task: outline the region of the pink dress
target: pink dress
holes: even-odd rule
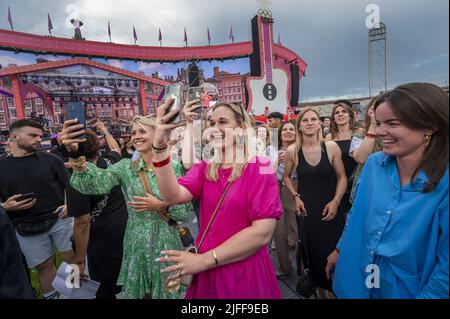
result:
[[[248,227],[255,221],[265,219],[280,219],[282,211],[276,176],[274,173],[269,174],[259,173],[267,171],[268,161],[257,158],[255,163],[249,163],[239,178],[234,182],[224,200],[200,249],[200,253],[206,252],[217,247],[235,234]],[[253,255],[244,260],[212,269],[195,275],[186,295],[186,299],[281,299],[281,293],[267,245],[264,245]],[[201,162],[190,169],[185,177],[179,178],[179,184],[185,187],[195,198],[200,200],[200,213],[201,227],[196,240],[197,245],[225,188],[232,169],[220,169],[218,182],[210,182],[206,177],[207,163]]]

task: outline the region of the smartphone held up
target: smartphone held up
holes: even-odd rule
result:
[[[168,121],[168,123],[173,124],[179,124],[183,122],[184,118],[183,112],[182,112],[184,100],[184,92],[182,83],[177,83],[169,85],[165,89],[165,93],[164,100],[166,101],[172,97],[173,101],[170,107],[167,111],[167,113],[175,111],[180,111],[175,115],[170,119]]]
[[[63,109],[64,114],[64,119],[65,121],[77,119],[78,120],[78,124],[84,125],[84,128],[81,130],[86,130],[87,114],[87,110],[83,102],[71,102],[66,105],[65,105]],[[82,135],[78,138],[85,138],[85,135]]]

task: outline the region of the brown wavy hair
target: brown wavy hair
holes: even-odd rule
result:
[[[354,132],[355,130],[356,123],[354,110],[349,106],[348,105],[343,103],[335,104],[332,110],[330,128],[332,140],[333,140],[337,137],[339,130],[338,132],[338,127],[336,122],[335,121],[335,113],[337,108],[340,107],[344,108],[347,113],[348,113],[350,118],[349,122],[349,126],[351,131]]]
[[[100,151],[100,146],[99,141],[97,135],[94,131],[90,130],[89,130],[85,132],[86,138],[86,142],[83,143],[84,149],[84,154],[86,158],[88,161],[92,161],[96,159],[99,155]]]
[[[421,162],[416,169],[413,175],[411,182],[422,169],[430,180],[422,192],[426,193],[431,192],[437,185],[443,176],[448,166],[449,156],[449,97],[443,90],[434,84],[426,83],[409,83],[398,87],[381,95],[375,102],[374,109],[376,110],[378,106],[385,102],[389,105],[392,111],[404,125],[412,129],[425,130],[432,130],[434,132],[423,154]]]

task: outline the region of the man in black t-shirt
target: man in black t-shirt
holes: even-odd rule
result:
[[[41,125],[31,120],[18,120],[10,126],[10,136],[11,156],[0,159],[0,200],[2,207],[7,213],[16,229],[16,236],[29,268],[37,268],[41,288],[46,299],[56,298],[57,294],[51,284],[56,274],[56,268],[54,262],[54,246],[60,251],[65,261],[72,263],[73,254],[71,241],[72,231],[72,219],[65,218],[67,214],[65,203],[65,187],[69,178],[69,174],[62,161],[56,156],[42,152],[38,152],[42,138],[43,133]],[[20,200],[21,194],[29,194],[26,198]]]
[[[95,299],[114,299],[121,289],[117,285],[122,259],[123,241],[128,215],[125,201],[121,187],[117,186],[112,189],[109,194],[103,196],[83,195],[68,184],[67,191],[68,212],[70,217],[75,217],[74,226],[74,241],[76,254],[75,261],[80,268],[80,272],[84,271],[86,259],[86,254],[90,278],[101,283]],[[83,146],[84,150],[83,154],[89,162],[95,163],[98,167],[104,169],[120,161],[120,148],[114,139],[100,123],[98,127],[105,135],[111,152],[103,156],[99,156],[99,145],[97,135],[91,131],[86,132],[86,141]]]

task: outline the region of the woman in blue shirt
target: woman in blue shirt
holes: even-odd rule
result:
[[[346,227],[335,252],[329,256],[326,271],[329,277],[335,265],[333,289],[338,298],[449,298],[449,180],[448,167],[449,145],[448,133],[449,129],[449,104],[448,95],[437,86],[425,83],[411,83],[399,87],[382,95],[375,104],[377,125],[376,132],[383,142],[383,153],[376,153],[368,159],[358,184],[354,205],[348,217]]]

